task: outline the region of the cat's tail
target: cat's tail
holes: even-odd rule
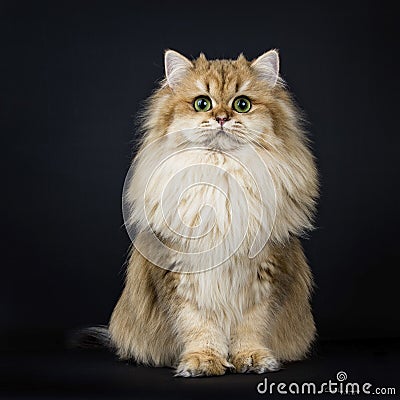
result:
[[[68,335],[67,340],[68,347],[75,348],[105,348],[112,349],[113,347],[111,342],[111,338],[108,326],[104,325],[98,325],[100,326],[88,327],[74,330]]]

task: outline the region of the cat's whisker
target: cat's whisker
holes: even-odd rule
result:
[[[269,137],[274,139],[277,140],[271,134],[267,134],[263,132],[258,131],[253,129],[248,129],[249,133],[258,135],[260,137],[264,138],[264,139]],[[279,147],[275,144],[274,144],[272,140],[266,140],[266,144],[272,148],[276,153],[282,156],[284,156],[284,154]]]

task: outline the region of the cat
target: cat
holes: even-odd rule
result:
[[[134,229],[133,246],[128,265],[125,286],[112,314],[108,328],[110,342],[121,359],[132,359],[145,365],[174,367],[176,376],[189,377],[222,375],[228,371],[238,373],[278,371],[282,362],[302,359],[307,355],[315,334],[315,326],[310,307],[312,276],[303,252],[300,237],[311,228],[318,195],[318,180],[316,167],[302,123],[302,117],[279,73],[279,56],[277,50],[270,50],[251,62],[241,55],[235,60],[207,60],[204,54],[192,61],[172,49],[165,52],[165,78],[148,101],[141,119],[142,135],[138,152],[124,190],[125,217],[128,230]]]

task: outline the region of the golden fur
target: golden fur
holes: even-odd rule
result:
[[[125,200],[129,206],[128,227],[133,226],[138,231],[128,267],[125,287],[112,315],[109,328],[112,342],[121,358],[156,366],[172,366],[179,376],[220,375],[226,371],[262,373],[279,369],[279,362],[302,359],[306,354],[316,333],[309,303],[312,279],[298,236],[312,227],[311,221],[318,190],[316,168],[300,123],[299,113],[278,73],[279,60],[276,51],[269,51],[251,63],[241,55],[237,60],[207,60],[203,54],[192,62],[175,52],[168,51],[165,58],[166,79],[150,99],[143,117],[143,137],[139,151],[133,163],[133,175],[128,183]],[[242,94],[252,100],[252,109],[246,113],[234,112],[231,101]],[[212,99],[212,108],[206,112],[196,112],[193,107],[194,98],[205,95]],[[227,118],[223,129],[216,119]],[[212,206],[212,211],[202,209],[204,204]],[[242,194],[247,202],[241,204]]]

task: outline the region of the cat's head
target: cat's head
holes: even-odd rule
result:
[[[290,99],[279,76],[279,57],[276,50],[270,50],[251,62],[241,55],[235,60],[209,60],[202,54],[193,62],[172,49],[165,52],[165,82],[153,97],[147,115],[147,127],[161,135],[168,133],[177,133],[186,141],[191,144],[228,150],[249,142],[263,145],[266,142],[271,142],[271,136],[280,135],[276,131],[281,121],[290,119],[293,115]]]

